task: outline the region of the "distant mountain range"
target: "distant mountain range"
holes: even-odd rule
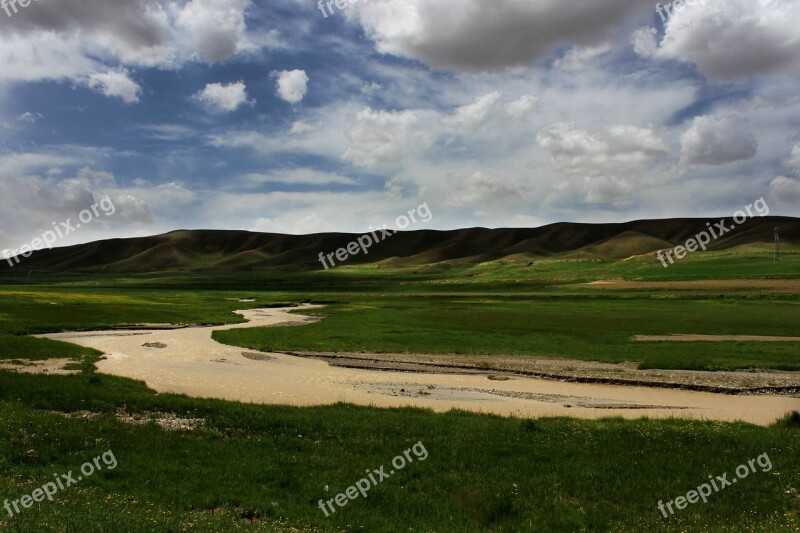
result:
[[[9,271],[141,273],[163,271],[246,271],[266,269],[299,270],[323,269],[318,255],[332,253],[357,239],[359,234],[329,233],[298,236],[237,231],[202,230],[182,231],[149,237],[105,240],[81,245],[38,251],[11,269],[6,261],[0,261],[0,273]],[[513,255],[524,255],[532,258],[619,259],[648,254],[681,244],[707,228],[707,219],[668,219],[609,224],[558,223],[531,229],[495,229],[475,228],[446,231],[425,230],[400,232],[371,247],[367,256],[360,252],[347,260],[346,265],[375,264],[400,266],[452,262],[471,264],[494,260]],[[709,250],[724,250],[747,245],[773,243],[774,227],[780,227],[782,241],[789,247],[800,245],[800,218],[766,217],[752,219],[710,243]]]

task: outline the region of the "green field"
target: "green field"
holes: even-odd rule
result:
[[[383,410],[345,405],[315,408],[261,406],[157,394],[136,381],[95,374],[92,363],[100,354],[66,344],[23,337],[29,333],[150,323],[220,324],[240,321],[235,309],[304,301],[326,302],[324,321],[299,328],[246,329],[215,333],[219,341],[255,348],[554,356],[606,361],[635,361],[648,368],[799,368],[797,343],[631,343],[630,335],[678,333],[796,335],[800,309],[796,295],[759,291],[596,290],[570,286],[573,282],[607,278],[656,278],[656,270],[638,271],[634,264],[552,263],[535,268],[510,264],[421,271],[356,268],[313,274],[240,274],[215,280],[205,276],[17,278],[0,289],[0,359],[16,360],[70,357],[83,360],[80,376],[32,376],[0,371],[0,500],[16,499],[110,448],[118,461],[117,469],[98,473],[12,518],[0,507],[0,528],[17,531],[431,531],[797,531],[800,526],[800,415],[767,428],[712,422],[542,419],[526,421],[458,412],[441,415],[422,410]],[[327,519],[317,507],[318,500],[330,498],[418,441],[425,444],[429,459],[413,464]],[[669,501],[766,452],[774,465],[665,520],[657,509],[658,500]],[[117,420],[116,414],[168,413],[206,421],[195,431],[168,432],[151,423],[136,426]],[[710,267],[687,265],[692,268],[666,273],[694,279]],[[730,271],[746,271],[729,255]],[[792,278],[787,266],[773,276]],[[68,418],[62,413],[93,413]]]
[[[635,361],[648,368],[719,369],[746,368],[769,368],[800,370],[800,343],[705,342],[697,343],[631,342],[631,336],[637,334],[715,334],[796,335],[800,312],[799,301],[701,298],[669,299],[596,295],[592,298],[542,295],[522,298],[420,297],[362,299],[355,303],[331,305],[319,311],[327,317],[320,322],[300,328],[255,328],[215,332],[214,337],[218,342],[267,351],[328,351],[507,355],[559,357],[612,362]]]

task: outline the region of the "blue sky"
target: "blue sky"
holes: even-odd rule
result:
[[[800,215],[800,38],[800,0],[697,0],[675,8],[664,22],[651,1],[627,0],[358,0],[323,16],[316,1],[199,0],[171,2],[152,0],[39,0],[17,10],[6,1],[11,16],[0,10],[0,190],[3,197],[0,248],[15,248],[108,195],[117,208],[113,215],[84,226],[58,244],[202,228],[282,232],[361,231],[384,224],[425,201],[435,216],[426,228],[533,226],[557,221],[606,222],[645,218],[726,216],[764,196],[773,214]]]

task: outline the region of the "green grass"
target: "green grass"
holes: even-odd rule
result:
[[[562,419],[526,421],[454,412],[440,416],[424,410],[398,409],[379,410],[342,405],[320,408],[293,408],[258,406],[154,394],[135,382],[114,378],[17,376],[0,372],[0,470],[0,498],[19,498],[52,479],[53,474],[77,470],[82,463],[110,449],[118,461],[117,469],[102,471],[16,517],[0,519],[12,531],[54,531],[283,530],[286,523],[304,530],[427,531],[629,531],[740,530],[791,531],[797,527],[800,447],[800,429],[781,423],[767,429],[741,424],[646,420],[631,422],[613,419],[592,422]],[[672,500],[703,483],[709,474],[720,475],[765,452],[775,465],[770,473],[756,473],[711,498],[707,505],[696,504],[665,521],[656,508],[658,500]],[[415,462],[382,483],[364,499],[357,499],[328,519],[323,516],[316,502],[334,495],[420,440],[430,455],[425,462]],[[170,433],[152,425],[130,426],[116,420],[113,413],[123,407],[127,412],[160,411],[207,419],[205,428],[192,432]],[[100,413],[93,419],[64,418],[55,412],[79,410]]]
[[[0,529],[11,531],[372,531],[797,531],[800,526],[800,415],[770,427],[693,421],[543,419],[526,421],[459,412],[439,414],[424,410],[336,406],[307,408],[250,405],[155,393],[139,382],[94,373],[96,352],[64,343],[28,338],[27,334],[66,329],[97,329],[141,323],[228,323],[241,321],[233,310],[296,301],[327,301],[323,322],[298,328],[245,329],[214,334],[224,342],[269,349],[351,350],[488,354],[545,355],[614,361],[630,360],[662,368],[729,368],[754,366],[797,369],[797,344],[759,343],[630,343],[631,334],[689,333],[797,335],[798,297],[754,291],[599,291],[562,286],[579,281],[619,277],[657,279],[665,275],[690,278],[718,273],[782,277],[797,276],[797,263],[747,265],[751,255],[694,258],[665,272],[634,261],[611,263],[553,261],[541,264],[488,264],[475,267],[396,269],[347,268],[326,273],[252,273],[227,276],[48,277],[0,287],[0,361],[71,357],[81,361],[82,374],[70,376],[32,376],[0,371],[0,501],[17,498],[111,448],[119,463],[117,469],[100,472],[12,519],[0,508]],[[318,510],[317,500],[330,498],[420,440],[429,452],[428,460],[413,464],[328,519]],[[671,500],[765,452],[775,465],[772,472],[755,474],[666,520],[657,511],[658,500]],[[171,434],[154,425],[133,426],[116,420],[115,413],[165,412],[208,421],[202,429]],[[62,417],[61,412],[95,412],[91,419]],[[254,304],[229,300],[255,296]]]
[[[332,351],[543,356],[614,362],[635,361],[648,368],[720,369],[751,368],[800,369],[800,343],[720,342],[686,343],[650,342],[631,342],[631,336],[638,334],[740,334],[797,336],[800,304],[797,300],[751,300],[744,298],[694,298],[678,299],[629,297],[601,294],[590,298],[544,296],[521,298],[469,298],[465,297],[363,298],[351,304],[331,305],[321,311],[327,317],[320,322],[300,328],[253,328],[214,332],[214,338],[220,342],[265,351]]]

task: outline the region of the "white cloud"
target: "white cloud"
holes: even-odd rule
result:
[[[615,177],[602,176],[598,177],[586,177],[583,181],[583,187],[585,194],[583,201],[587,204],[608,205],[616,207],[624,207],[631,204],[630,194],[634,191],[634,187],[629,181]]]
[[[520,117],[535,109],[537,105],[538,99],[536,96],[526,95],[515,101],[506,104],[505,109],[507,114],[513,117]]]
[[[128,71],[124,68],[114,69],[101,74],[99,73],[91,74],[86,82],[89,87],[103,94],[108,97],[118,97],[128,104],[138,103],[140,94],[142,89],[135,81],[131,79]]]
[[[77,154],[65,153],[43,152],[27,152],[25,153],[15,153],[0,155],[0,177],[22,177],[35,174],[42,172],[47,172],[67,166],[74,166],[80,164],[84,159]]]
[[[789,158],[785,163],[796,175],[800,176],[800,144],[796,144],[793,148],[791,154]]]
[[[35,124],[37,120],[45,117],[40,113],[24,112],[16,117],[16,120],[22,122],[26,122],[31,124]]]
[[[31,82],[43,80],[53,80],[70,79],[77,81],[94,72],[106,70],[102,64],[84,54],[81,44],[77,38],[66,38],[54,32],[42,32],[21,34],[17,33],[5,34],[0,24],[0,36],[4,42],[0,48],[0,81]]]
[[[82,158],[41,153],[30,153],[0,157],[0,195],[5,198],[13,198],[14,202],[5,202],[0,208],[0,214],[7,223],[0,230],[0,250],[7,248],[16,249],[44,231],[52,228],[52,221],[75,220],[79,212],[89,208],[105,196],[109,196],[114,204],[115,210],[112,216],[104,216],[84,228],[75,234],[58,242],[58,246],[90,241],[107,237],[106,231],[122,224],[129,226],[146,225],[152,222],[151,214],[145,204],[129,195],[119,194],[119,186],[113,174],[86,166],[73,171],[70,168]],[[53,168],[68,169],[72,172],[66,179],[51,178]]]
[[[284,100],[290,103],[295,104],[302,101],[308,90],[307,85],[309,78],[304,70],[297,70],[287,71],[282,71],[273,73],[277,78],[276,90],[279,97]]]
[[[681,162],[685,165],[723,165],[728,163],[750,159],[756,155],[758,150],[758,144],[754,135],[745,129],[745,123],[740,119],[733,117],[718,118],[713,116],[702,116],[694,119],[692,126],[681,136]]]
[[[0,50],[0,80],[23,81],[56,80],[66,79],[79,82],[94,74],[104,74],[108,64],[145,67],[178,68],[187,62],[196,60],[212,63],[225,60],[239,53],[253,52],[275,44],[274,34],[268,32],[270,39],[249,34],[246,25],[246,11],[251,5],[251,0],[194,0],[178,3],[165,0],[60,0],[56,2],[38,2],[33,9],[23,9],[0,25],[0,37],[4,43]]]
[[[361,92],[370,97],[377,92],[383,89],[383,87],[380,83],[374,82],[365,83],[362,85]]]
[[[658,47],[658,33],[657,29],[651,26],[648,26],[637,29],[632,35],[631,42],[636,53],[642,57],[649,58],[653,57],[657,51]]]
[[[137,129],[143,131],[147,138],[162,141],[178,141],[195,135],[196,133],[192,128],[178,124],[146,124],[134,126]]]
[[[779,203],[791,204],[796,205],[800,202],[800,179],[795,179],[784,176],[778,176],[769,183],[769,193],[772,198]]]
[[[212,146],[223,148],[251,151],[258,158],[272,161],[288,154],[305,154],[320,158],[325,158],[338,163],[350,144],[348,137],[344,134],[351,127],[363,105],[353,102],[305,110],[302,119],[283,129],[278,136],[274,132],[251,129],[232,129],[207,136],[207,142]]]
[[[465,176],[458,173],[448,175],[448,182],[453,184],[450,195],[446,199],[445,205],[449,206],[486,209],[493,206],[506,206],[514,200],[519,198],[530,188],[530,184],[520,183],[509,183],[481,171],[475,171]]]
[[[201,91],[196,94],[195,98],[207,105],[221,111],[230,112],[234,111],[243,105],[254,105],[256,100],[249,100],[244,83],[242,81],[225,85],[218,83],[213,83],[209,84]]]
[[[251,3],[250,0],[194,0],[187,3],[179,12],[177,18],[177,27],[186,33],[191,44],[198,58],[207,63],[212,64],[231,57],[236,53],[245,34],[246,29],[244,12]]]
[[[800,2],[793,0],[705,0],[675,11],[666,24],[665,33],[654,56],[664,59],[672,59],[694,63],[708,77],[716,81],[726,81],[743,79],[756,74],[771,73],[785,73],[800,76],[800,41],[797,37],[797,24],[800,19]]]
[[[492,112],[501,96],[500,92],[496,91],[477,98],[473,103],[458,108],[454,115],[445,118],[443,121],[446,125],[461,129],[473,129],[485,122]]]
[[[347,11],[347,16],[358,20],[381,52],[420,60],[434,67],[468,71],[501,71],[528,66],[564,43],[586,47],[598,46],[606,41],[614,28],[623,23],[629,15],[646,6],[652,7],[650,0],[537,0],[460,0],[455,8],[452,0],[385,0],[381,2],[359,2]]]
[[[335,226],[315,213],[300,218],[285,216],[278,216],[274,218],[267,218],[261,217],[256,220],[249,230],[256,232],[279,233],[285,233],[297,235],[303,235],[321,233],[328,233],[337,231]]]
[[[265,173],[252,173],[244,175],[241,179],[245,182],[251,184],[279,183],[293,185],[329,185],[333,184],[342,185],[354,185],[358,182],[352,178],[331,172],[321,171],[309,168],[294,168],[296,169],[276,170]]]
[[[292,125],[290,130],[290,134],[295,135],[301,135],[308,132],[315,130],[315,127],[301,120],[299,121],[295,121]]]
[[[343,155],[344,159],[356,165],[371,168],[386,164],[397,163],[406,155],[418,150],[428,148],[436,139],[421,123],[416,113],[412,111],[393,112],[389,111],[374,111],[369,107],[359,112],[354,123],[349,129],[350,146]]]
[[[667,149],[662,139],[651,128],[643,128],[631,125],[620,125],[609,127],[607,131],[596,134],[580,129],[573,123],[557,123],[541,131],[537,137],[538,144],[548,150],[553,161],[560,170],[573,174],[579,174],[585,176],[599,176],[610,173],[614,174],[636,170],[649,163],[663,158],[667,153]]]
[[[561,58],[555,62],[555,66],[567,70],[579,70],[585,67],[589,62],[607,52],[612,48],[610,43],[602,43],[596,46],[582,47],[573,47]]]

